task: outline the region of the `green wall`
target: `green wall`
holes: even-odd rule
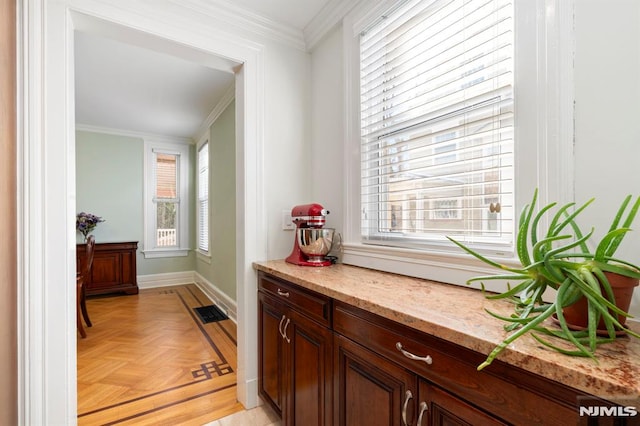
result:
[[[76,131],[76,212],[84,211],[103,217],[106,221],[99,224],[93,232],[98,242],[138,241],[137,266],[137,275],[145,275],[194,270],[195,257],[192,251],[187,257],[145,259],[141,251],[143,247],[143,201],[144,141],[140,138],[122,136],[84,131]],[[189,228],[193,241],[194,220],[191,214]],[[189,172],[190,188],[193,188],[194,173]],[[77,241],[82,243],[82,235],[77,232]],[[192,147],[190,154],[193,162],[194,151]]]
[[[209,142],[210,168],[209,184],[210,192],[210,252],[211,264],[201,260],[196,261],[196,271],[235,302],[236,298],[236,189],[235,153],[236,149],[235,138],[235,102],[232,102],[211,126]]]

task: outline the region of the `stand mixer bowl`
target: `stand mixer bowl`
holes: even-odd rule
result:
[[[329,253],[332,247],[334,232],[334,228],[296,228],[296,238],[301,251],[304,255],[308,257],[307,261],[314,263],[326,262],[325,256]]]

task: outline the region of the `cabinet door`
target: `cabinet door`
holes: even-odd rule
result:
[[[85,280],[86,292],[87,296],[119,292],[130,294],[138,294],[136,258],[137,242],[122,242],[120,243],[97,243],[95,247],[94,257],[90,277]],[[83,265],[85,260],[86,244],[77,244],[77,265],[78,269]]]
[[[332,331],[318,324],[295,311],[291,309],[283,326],[285,347],[287,361],[285,365],[289,392],[287,394],[287,414],[283,419],[285,425],[323,426],[331,425],[332,420]]]
[[[416,416],[417,396],[417,376],[397,365],[340,335],[334,334],[335,358],[335,385],[334,389],[335,419],[335,424],[347,426],[359,425],[376,426],[387,426],[394,425],[403,426],[415,424]]]
[[[94,255],[94,258],[92,266],[90,283],[88,286],[88,291],[106,288],[114,288],[119,286],[122,282],[122,257],[121,253],[115,252],[106,252]]]
[[[420,380],[419,389],[420,402],[418,407],[419,411],[419,417],[416,426],[494,426],[506,424],[449,393],[423,380]]]
[[[282,329],[285,317],[285,307],[262,293],[259,293],[259,309],[258,313],[259,325],[259,392],[262,398],[273,407],[275,411],[282,415],[284,400],[284,361]]]

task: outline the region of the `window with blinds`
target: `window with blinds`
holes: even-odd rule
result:
[[[513,139],[514,7],[508,0],[415,0],[402,2],[360,34],[361,203],[362,211],[361,229],[363,242],[408,247],[422,247],[442,243],[448,235],[475,246],[512,246],[514,230],[514,143]]]
[[[178,187],[178,170],[179,155],[167,153],[155,152],[155,194],[154,199],[156,214],[156,247],[175,247],[178,243],[177,227],[179,206]]]
[[[209,151],[208,142],[205,142],[200,148],[198,152],[198,234],[197,238],[198,244],[198,249],[204,252],[209,252],[209,223],[208,219],[209,195]]]

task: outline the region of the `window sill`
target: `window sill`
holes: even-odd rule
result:
[[[196,258],[200,261],[209,264],[211,264],[211,256],[209,252],[204,252],[200,250],[196,250]]]
[[[342,263],[372,269],[425,279],[477,289],[482,289],[480,282],[466,283],[469,278],[484,275],[495,275],[501,272],[497,269],[489,267],[475,258],[465,254],[406,249],[400,248],[351,243],[343,245],[343,252]],[[486,292],[504,292],[508,288],[506,282],[492,280],[484,282]],[[505,265],[517,267],[519,263],[516,258],[503,258],[498,261]]]
[[[189,255],[190,249],[186,248],[172,248],[170,249],[163,249],[143,250],[143,254],[145,258],[149,259],[150,258],[156,258],[179,257],[185,257]]]

